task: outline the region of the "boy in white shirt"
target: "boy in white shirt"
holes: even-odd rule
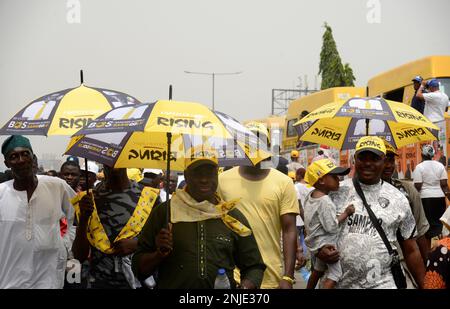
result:
[[[347,175],[351,170],[348,168],[338,167],[328,159],[323,159],[313,162],[307,169],[305,179],[307,183],[315,188],[307,197],[305,201],[304,214],[306,234],[305,242],[312,254],[314,269],[308,283],[307,288],[314,288],[319,278],[326,269],[326,263],[313,256],[325,245],[331,244],[336,246],[339,224],[345,221],[354,211],[353,205],[349,205],[341,215],[337,216],[336,206],[328,196],[329,191],[337,191],[339,187],[339,176]],[[342,275],[342,269],[339,261],[332,264],[328,264],[328,273],[323,285],[326,289],[334,288]]]

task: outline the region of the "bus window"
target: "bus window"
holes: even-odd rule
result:
[[[297,136],[297,132],[294,126],[293,125],[297,122],[297,118],[296,118],[289,120],[287,123],[287,131],[286,133],[287,137],[292,137]]]
[[[398,88],[400,89],[393,90],[385,93],[383,96],[385,99],[394,101],[398,102],[402,102],[403,101],[404,89],[405,88]]]

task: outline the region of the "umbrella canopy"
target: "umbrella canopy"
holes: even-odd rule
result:
[[[226,114],[216,111],[212,111],[206,107],[197,103],[173,101],[159,101],[155,103],[146,103],[136,106],[116,108],[100,116],[83,129],[77,132],[67,148],[66,154],[74,155],[87,158],[117,168],[129,167],[165,169],[167,162],[170,161],[170,170],[184,171],[190,148],[203,144],[218,149],[219,166],[255,165],[271,155],[266,149],[262,147],[257,136],[234,119]],[[168,149],[167,133],[171,133],[170,156]]]
[[[218,150],[218,156],[219,166],[255,165],[264,159],[270,156],[270,154],[262,155],[263,152],[256,147],[257,143],[245,144],[241,142],[235,142],[231,139],[221,139],[213,137],[206,137],[178,134],[172,136],[170,155],[168,157],[167,146],[167,138],[165,133],[158,132],[154,133],[146,132],[117,132],[113,133],[92,134],[83,136],[77,136],[72,139],[66,151],[66,155],[73,155],[86,158],[116,168],[147,168],[166,169],[167,161],[170,158],[170,170],[184,171],[187,163],[190,162],[190,154],[189,150],[200,145],[207,145],[208,148],[213,148]]]
[[[331,103],[314,110],[295,124],[300,140],[326,145],[338,149],[354,149],[359,138],[366,135],[376,135],[384,138],[396,148],[419,142],[436,140],[439,128],[420,113],[406,104],[387,100],[380,98],[352,98],[347,101]]]
[[[0,130],[0,135],[11,135],[15,134],[26,135],[72,135],[98,116],[115,107],[140,103],[137,99],[127,94],[117,91],[99,88],[88,87],[82,84],[79,87],[62,90],[43,96],[31,102],[10,119]]]

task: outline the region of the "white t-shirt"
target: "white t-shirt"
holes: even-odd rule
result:
[[[336,288],[360,288],[364,289],[375,288],[396,288],[390,268],[391,258],[386,247],[377,230],[372,224],[369,215],[355,189],[351,179],[347,179],[340,183],[339,191],[330,193],[330,197],[336,205],[338,215],[344,211],[348,205],[353,204],[355,208],[355,213],[347,218],[346,222],[340,229],[337,245],[340,255],[340,261],[343,273],[341,280],[337,284]],[[377,185],[361,185],[366,199],[376,217],[381,221],[381,225],[391,245],[395,249],[396,234],[398,230],[404,239],[410,239],[416,236],[416,224],[407,199],[398,189],[386,182],[380,181]]]
[[[162,202],[166,202],[166,192],[164,188],[162,188],[161,190],[160,188],[160,192],[159,194],[161,201]],[[171,199],[172,195],[173,194],[169,194],[169,199]]]
[[[303,208],[305,204],[305,200],[309,192],[310,192],[315,189],[312,187],[308,187],[306,184],[302,183],[296,183],[295,186],[297,194],[297,199],[300,200],[302,206]]]
[[[445,93],[438,91],[427,93],[423,93],[424,99],[425,99],[424,116],[428,118],[430,121],[435,122],[443,121],[446,107],[448,106],[449,100],[448,96]]]
[[[287,163],[288,171],[292,171],[296,172],[299,168],[304,168],[304,167],[301,163],[293,161],[288,164]]]
[[[296,191],[297,195],[297,199],[300,201],[302,209],[304,210],[305,201],[306,197],[310,191],[311,192],[314,188],[312,187],[307,187],[306,184],[300,183],[296,183],[295,186]],[[296,226],[304,226],[304,223],[300,215],[297,215],[296,220]]]
[[[420,193],[421,198],[437,198],[445,196],[441,188],[440,184],[440,180],[447,179],[447,173],[444,165],[437,161],[433,160],[426,160],[417,165],[414,171],[413,176],[413,183],[422,183],[422,187]]]
[[[23,289],[47,289],[62,288],[64,283],[64,277],[66,266],[67,253],[71,245],[71,233],[66,233],[63,239],[60,233],[60,219],[66,217],[69,231],[72,225],[74,210],[69,200],[74,197],[75,193],[65,181],[56,177],[38,176],[38,184],[29,201],[28,200],[26,191],[18,191],[14,189],[12,180],[0,184],[0,289],[12,288]]]
[[[338,234],[339,223],[337,219],[337,215],[336,207],[327,194],[318,198],[314,198],[310,195],[307,196],[304,213],[306,234],[305,243],[310,251],[315,254],[317,250],[328,244],[336,245]]]

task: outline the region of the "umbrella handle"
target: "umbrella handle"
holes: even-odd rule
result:
[[[169,85],[169,100],[172,100],[172,96],[173,90],[172,85]]]
[[[85,160],[85,173],[86,189],[86,193],[89,194],[89,181],[88,183],[89,178],[88,165],[88,161],[86,157]]]
[[[83,84],[84,83],[83,70],[80,70],[80,83]]]
[[[166,180],[165,185],[166,195],[167,211],[166,224],[167,228],[168,228],[170,220],[170,201],[169,197],[170,179],[170,163],[171,143],[172,136],[171,132],[167,132],[167,159]]]

